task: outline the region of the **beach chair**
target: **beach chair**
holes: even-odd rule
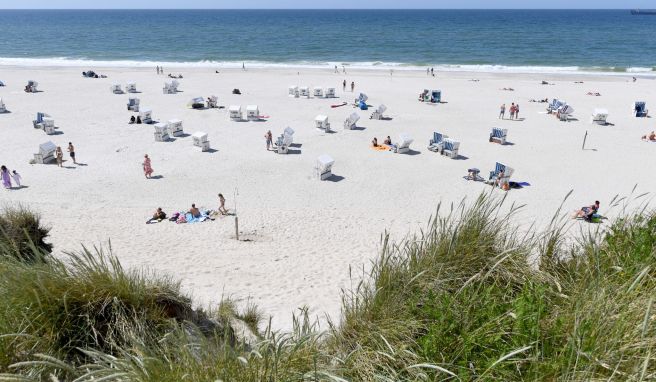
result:
[[[146,109],[139,111],[139,114],[138,114],[143,124],[150,124],[153,122],[152,117],[152,110],[148,109]]]
[[[347,130],[352,130],[356,128],[356,125],[360,118],[358,114],[354,112],[345,120],[344,125],[344,129]]]
[[[155,141],[162,142],[169,141],[170,137],[168,129],[168,124],[164,123],[156,123],[154,126],[155,131],[154,133]]]
[[[646,108],[646,102],[638,101],[634,103],[634,113],[635,117],[647,117],[648,113],[648,111]]]
[[[601,125],[607,125],[608,111],[604,109],[597,108],[593,110],[591,122],[594,123]]]
[[[336,96],[336,91],[334,87],[328,87],[324,89],[324,97],[327,98],[335,98]]]
[[[324,92],[322,87],[314,87],[313,92],[313,96],[317,98],[323,98],[324,96]]]
[[[508,188],[507,186],[511,177],[514,173],[514,169],[501,163],[497,162],[495,166],[495,170],[491,171],[487,183],[497,186],[501,188]]]
[[[128,102],[127,104],[127,108],[129,111],[138,112],[139,110],[140,101],[139,98],[131,97],[130,97]]]
[[[136,86],[136,82],[129,82],[126,84],[125,91],[127,93],[136,93],[137,91]]]
[[[123,90],[122,89],[120,84],[113,84],[110,89],[113,94],[124,94]]]
[[[299,87],[297,86],[289,86],[288,91],[288,96],[291,97],[298,98],[300,94],[299,91]]]
[[[334,159],[330,156],[325,154],[318,157],[315,169],[318,179],[323,180],[329,179],[332,175],[332,167],[334,164]]]
[[[422,94],[423,102],[428,103],[440,103],[441,101],[441,90],[432,90],[424,89],[424,91]]]
[[[496,128],[495,126],[489,136],[489,142],[495,142],[500,144],[503,145],[506,143],[508,130],[506,129]]]
[[[574,111],[574,108],[569,105],[564,105],[559,108],[557,112],[557,116],[560,121],[564,121],[568,122],[571,118],[572,115]]]
[[[257,105],[248,105],[246,108],[246,112],[247,120],[252,121],[259,121],[260,119],[260,114],[259,109]]]
[[[188,107],[192,108],[193,109],[204,109],[206,106],[205,101],[203,97],[195,97],[188,103]]]
[[[28,80],[28,82],[25,88],[25,91],[29,93],[36,93],[38,90],[38,82],[37,82],[33,80]]]
[[[328,117],[324,115],[318,115],[315,119],[315,127],[318,129],[324,130],[326,133],[331,132],[330,125],[328,121]]]
[[[210,95],[208,98],[207,105],[208,108],[218,108],[218,97],[214,95]]]
[[[551,114],[552,113],[556,112],[561,108],[567,104],[565,101],[557,99],[554,98],[548,105],[547,108],[547,112]]]
[[[179,82],[175,80],[174,80],[170,82],[165,82],[163,90],[164,95],[165,94],[176,94],[178,91]]]
[[[361,103],[366,103],[368,99],[368,96],[364,93],[359,93],[358,97],[354,100],[354,103],[357,105]]]
[[[34,121],[33,119],[33,127],[44,130],[45,134],[51,135],[55,134],[55,128],[54,119],[50,117],[47,113],[38,112]]]
[[[308,87],[300,87],[299,90],[299,96],[302,97],[309,98],[310,96],[310,92]]]
[[[39,145],[39,152],[34,155],[34,162],[40,164],[44,164],[49,163],[55,161],[55,154],[57,146],[53,142],[49,141]]]
[[[428,150],[435,152],[441,152],[443,146],[443,142],[445,138],[448,138],[448,136],[437,132],[433,132],[433,138],[429,140],[429,143]]]
[[[399,135],[399,139],[398,144],[392,146],[392,150],[396,153],[400,153],[399,154],[408,152],[410,149],[410,145],[413,141],[413,137],[412,139],[408,134],[404,133],[403,133]]]
[[[0,113],[6,113],[7,111],[6,107],[1,97],[0,100]]]
[[[241,106],[237,105],[232,105],[230,106],[229,107],[229,116],[230,120],[237,121],[242,121],[242,111]]]
[[[172,119],[168,121],[167,128],[170,135],[176,137],[184,135],[182,121],[178,119]]]
[[[0,81],[0,87],[2,87],[6,86],[4,82],[2,81]]]
[[[370,117],[370,119],[374,119],[379,120],[383,119],[384,117],[383,113],[387,110],[387,107],[385,105],[381,104],[372,114]]]
[[[294,130],[289,127],[287,127],[281,135],[277,139],[274,146],[274,152],[281,154],[287,154],[290,147],[293,141]]]
[[[445,138],[443,141],[443,145],[442,147],[441,154],[449,157],[452,159],[454,159],[458,158],[459,154],[458,154],[460,142],[454,140],[449,138]]]
[[[197,150],[202,151],[200,152],[205,152],[210,150],[210,143],[208,139],[208,134],[203,132],[197,132],[192,135],[193,147]]]

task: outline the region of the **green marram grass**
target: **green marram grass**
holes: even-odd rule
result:
[[[262,320],[263,314],[250,305],[241,313],[229,299],[216,308],[205,311],[191,308],[191,301],[181,293],[177,282],[154,274],[123,270],[113,254],[96,249],[69,254],[66,259],[32,263],[4,256],[0,268],[0,380],[153,381],[563,381],[647,381],[656,379],[656,364],[652,358],[656,342],[655,314],[656,282],[656,215],[646,207],[601,225],[586,225],[574,242],[567,235],[569,223],[556,217],[546,232],[518,228],[511,223],[522,207],[504,205],[505,200],[483,195],[476,200],[440,208],[424,230],[397,243],[382,235],[383,249],[362,281],[342,293],[342,314],[339,325],[331,323],[322,331],[305,310],[294,319],[293,331],[276,332]],[[257,333],[246,342],[234,328],[236,319]]]

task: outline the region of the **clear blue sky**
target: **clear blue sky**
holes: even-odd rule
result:
[[[542,9],[546,8],[569,9],[573,8],[604,9],[656,8],[656,1],[651,0],[506,0],[356,0],[0,0],[0,9],[37,9],[42,8],[53,9],[66,8],[80,9],[84,8],[103,9],[120,9],[137,8],[146,9],[179,8],[187,9],[191,8],[214,9],[237,8],[245,9],[254,8],[278,9],[301,8],[335,8],[339,9],[364,8],[372,9],[379,8],[422,8],[455,8],[459,9],[470,8],[513,8],[520,9],[533,8]]]

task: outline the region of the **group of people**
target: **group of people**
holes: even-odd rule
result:
[[[654,131],[653,130],[650,134],[642,136],[641,139],[647,141],[656,142],[656,132]]]
[[[426,70],[427,76],[433,76],[433,77],[435,76],[434,69],[434,68],[430,67],[432,68],[427,68]]]
[[[63,151],[61,147],[62,146],[57,146],[56,150],[55,151],[55,156],[56,162],[58,167],[63,167],[64,155]],[[71,159],[72,160],[74,164],[78,164],[76,160],[76,157],[75,148],[72,143],[73,142],[69,142],[68,145],[67,150]]]
[[[159,206],[153,214],[151,218],[146,221],[146,224],[158,223],[166,219],[167,215],[160,206]],[[219,192],[218,197],[219,202],[218,213],[222,215],[228,215],[228,211],[225,205],[226,200],[224,196]],[[200,209],[196,207],[195,203],[192,203],[190,209],[186,213],[191,215],[191,218],[198,219],[204,216]],[[177,213],[172,216],[170,220],[178,222],[181,213]]]
[[[15,170],[11,171],[3,164],[0,168],[0,178],[5,189],[13,189],[12,183],[12,179],[17,188],[21,188],[21,181],[22,179],[19,173]]]
[[[351,87],[351,92],[354,92],[355,87],[355,83],[353,80],[350,85]],[[347,81],[345,80],[343,80],[343,90],[345,93],[347,85]]]
[[[385,138],[383,144],[389,146],[393,146],[392,140],[391,140],[390,136],[387,136],[387,138]],[[372,141],[372,146],[375,147],[379,147],[380,145],[378,142],[377,137],[374,137]]]
[[[156,67],[157,74],[163,74],[163,67],[157,66]]]
[[[136,116],[136,119],[134,115],[130,118],[129,124],[142,124],[142,121],[140,116]]]
[[[516,119],[518,119],[519,109],[519,104],[512,103],[509,109],[510,118],[511,120]],[[500,106],[499,120],[500,119],[505,119],[506,105],[505,103]]]

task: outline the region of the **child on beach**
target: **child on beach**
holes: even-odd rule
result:
[[[14,181],[14,182],[18,188],[21,188],[21,181],[22,177],[20,175],[16,170],[13,170],[11,175]]]
[[[3,166],[0,166],[0,177],[2,181],[3,186],[7,189],[11,189],[12,187],[11,178],[10,173],[8,169],[5,165],[1,165]]]
[[[223,215],[227,215],[228,213],[228,212],[225,206],[225,200],[224,196],[220,193],[218,195],[219,201],[220,207],[219,205],[218,211]]]
[[[147,154],[146,153],[144,157],[144,161],[142,164],[143,169],[146,179],[150,179],[153,172],[154,172],[152,167],[151,164],[151,160]]]

